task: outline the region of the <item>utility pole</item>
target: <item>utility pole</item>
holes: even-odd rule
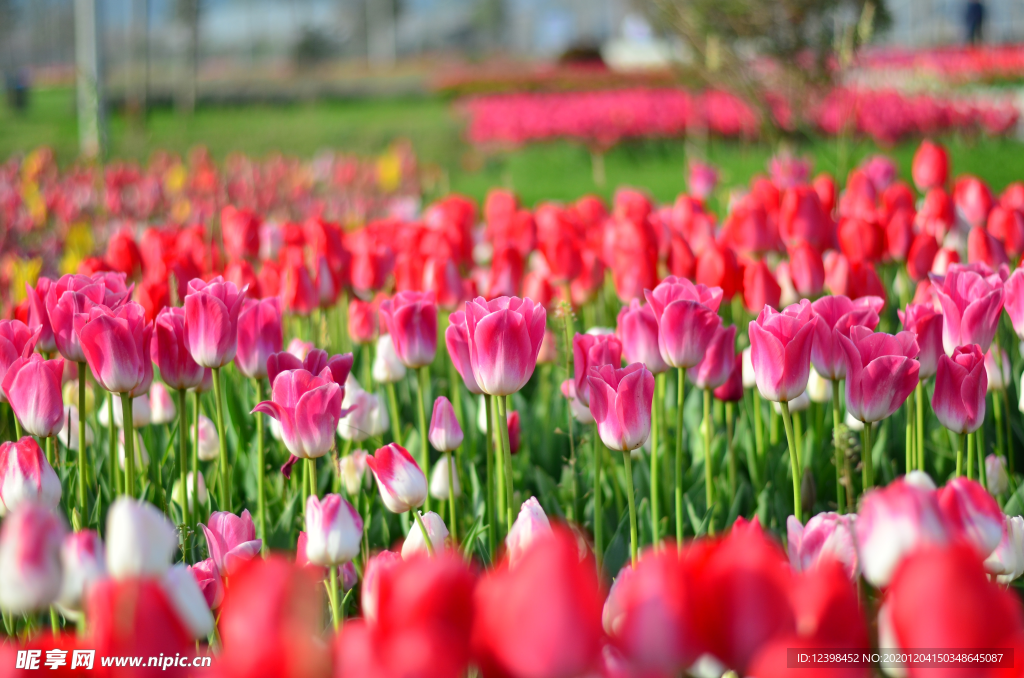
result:
[[[140,124],[144,123],[147,104],[149,80],[149,34],[148,30],[149,18],[149,0],[132,0],[132,9],[128,35],[128,79],[126,91],[126,106],[129,117]]]
[[[394,0],[366,0],[366,10],[368,42],[368,59],[370,67],[390,67],[394,65],[396,58],[396,14]]]
[[[97,0],[74,0],[78,124],[79,132],[80,152],[83,157],[95,159],[101,157],[104,149],[105,137],[105,113],[101,55],[99,47]]]

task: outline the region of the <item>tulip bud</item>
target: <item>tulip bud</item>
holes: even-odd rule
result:
[[[449,478],[453,479],[452,494],[456,497],[461,497],[461,490],[454,456],[447,454],[437,460],[431,472],[429,489],[430,496],[441,501],[447,501],[449,497]]]
[[[455,414],[452,404],[445,396],[439,396],[435,401],[429,431],[428,438],[432,446],[439,452],[450,452],[458,448],[463,443],[463,433]]]
[[[307,498],[305,517],[306,547],[305,555],[311,563],[324,566],[333,566],[353,560],[360,552],[363,527],[363,521],[357,511],[338,494],[328,494],[321,500],[312,495]]]
[[[106,427],[110,425],[111,410],[108,406],[112,399],[113,423],[118,428],[123,428],[123,412],[120,395],[114,393],[111,399],[103,399],[98,411],[98,420],[101,426]],[[132,399],[132,411],[133,427],[137,430],[149,425],[152,416],[149,398],[146,394]]]
[[[195,511],[196,509],[194,502],[193,485],[194,474],[190,470],[186,477],[186,496],[188,500],[189,511]],[[198,477],[198,497],[200,506],[205,506],[209,498],[208,492],[204,477],[201,472]],[[172,489],[172,500],[180,506],[183,506],[183,499],[180,479],[174,482]]]
[[[294,337],[290,341],[285,351],[301,361],[305,360],[306,356],[312,351],[316,349],[315,344],[305,341],[298,337]]]
[[[986,411],[987,374],[984,365],[983,355],[978,345],[971,344],[966,346],[959,346],[953,351],[952,356],[943,355],[939,357],[932,403],[936,417],[946,428],[955,433],[972,433],[983,425]]]
[[[200,414],[198,426],[198,436],[197,455],[199,460],[204,461],[213,461],[219,456],[219,439],[217,430],[215,424],[207,416]]]
[[[423,472],[408,451],[400,445],[392,443],[377,450],[374,456],[368,456],[366,462],[374,474],[385,506],[394,513],[403,513],[424,503],[427,492],[427,483]]]
[[[185,344],[196,363],[205,368],[219,368],[232,361],[237,353],[238,318],[247,288],[239,290],[234,283],[225,281],[219,276],[207,282],[195,277],[189,282],[185,303],[186,329]]]
[[[259,554],[263,542],[255,537],[255,527],[248,510],[244,510],[240,517],[228,512],[213,512],[209,518],[209,526],[200,524],[206,538],[208,551],[222,576],[229,576],[244,564]]]
[[[164,514],[150,503],[120,496],[111,506],[107,514],[106,545],[106,560],[110,574],[116,578],[162,575],[170,566],[174,554],[179,546],[175,527]]]
[[[365,569],[360,595],[363,615],[368,622],[372,623],[377,619],[380,576],[383,571],[389,568],[394,567],[402,562],[402,557],[399,553],[385,550],[372,557],[368,562]]]
[[[994,454],[989,454],[985,460],[985,476],[987,488],[990,494],[997,496],[1006,492],[1009,488],[1009,477],[1006,468],[1006,464],[1003,458]]]
[[[590,387],[590,412],[597,424],[600,436],[605,445],[611,449],[622,451],[634,450],[646,442],[651,430],[654,377],[641,363],[635,363],[623,369],[616,369],[610,365],[590,369],[589,377]]]
[[[353,451],[339,460],[339,470],[341,478],[347,493],[351,497],[355,497],[359,495],[364,485],[364,478],[367,478],[367,461],[368,453],[362,449]]]
[[[61,547],[60,557],[63,571],[63,579],[57,603],[64,615],[72,619],[76,619],[83,606],[89,587],[95,582],[108,576],[103,543],[95,530],[84,530],[66,536]]]
[[[767,306],[761,312],[757,319],[749,323],[749,333],[751,344],[751,360],[757,387],[762,397],[775,402],[794,400],[805,391],[809,372],[812,342],[814,334],[815,318],[810,302],[803,300],[798,304],[788,307],[780,313]]]
[[[337,428],[338,434],[342,439],[360,443],[372,437],[379,436],[389,429],[390,423],[386,407],[382,398],[363,389],[353,375],[349,374],[345,384],[345,392],[342,404],[343,410],[347,410],[348,414],[340,419]]]
[[[15,614],[28,613],[47,607],[55,601],[60,591],[61,579],[60,548],[66,532],[66,527],[62,519],[45,506],[27,501],[8,516],[0,528],[0,608]]]
[[[756,378],[753,367],[751,354],[753,350],[749,346],[742,351],[742,383],[744,389],[753,389],[756,385]]]
[[[788,546],[788,553],[791,566],[795,572],[804,572],[816,566],[824,559],[833,559],[841,563],[850,579],[855,579],[860,571],[854,537],[856,515],[843,516],[832,512],[819,514],[811,518],[805,527],[794,515],[787,518]]]
[[[384,300],[381,304],[379,312],[382,323],[392,338],[395,354],[407,368],[417,368],[433,362],[437,346],[437,312],[436,295],[432,292],[419,292],[407,291],[396,294],[393,298]]]
[[[432,511],[421,515],[421,519],[429,537],[434,552],[438,553],[443,550],[449,532],[440,516]],[[403,544],[401,555],[404,560],[408,560],[418,553],[427,551],[422,530],[417,525],[413,525]]]
[[[61,384],[64,359],[44,360],[39,354],[34,354],[27,358],[20,358],[11,364],[2,380],[3,392],[26,433],[40,437],[50,437],[60,432],[63,420],[63,406]]]
[[[1018,516],[1003,516],[1003,522],[1001,540],[996,548],[985,561],[985,568],[987,572],[997,575],[996,579],[1000,584],[1007,585],[1014,580],[1024,574],[1024,517]]]
[[[535,497],[531,497],[522,503],[519,515],[510,529],[506,538],[506,547],[508,551],[509,563],[512,567],[522,557],[529,548],[531,543],[539,536],[551,533],[550,522],[543,509]]]
[[[195,579],[203,595],[210,610],[214,610],[218,608],[223,600],[225,591],[223,581],[212,559],[209,558],[187,567]]]
[[[940,507],[949,525],[958,529],[962,537],[976,549],[982,558],[986,557],[998,546],[1002,532],[1003,515],[995,499],[978,483],[963,477],[958,477],[949,481],[937,494]]]
[[[195,577],[187,564],[179,563],[168,570],[160,582],[169,601],[177,613],[179,618],[193,639],[197,640],[207,637],[214,629],[214,619],[204,593]]]
[[[390,335],[385,333],[377,339],[377,348],[372,367],[372,376],[374,381],[383,384],[395,383],[403,379],[406,373],[406,367],[399,359]]]
[[[33,438],[26,436],[15,442],[5,442],[0,445],[0,515],[6,515],[26,503],[37,503],[52,510],[59,506],[62,491],[60,480],[48,462],[43,452]]]
[[[177,416],[176,406],[166,386],[159,382],[154,382],[150,389],[148,396],[150,415],[150,423],[155,425],[166,424],[174,422]],[[134,409],[137,403],[133,402],[133,421],[134,419]]]

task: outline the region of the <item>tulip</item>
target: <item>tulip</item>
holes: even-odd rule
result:
[[[781,297],[781,288],[775,277],[763,259],[744,267],[743,280],[743,297],[746,308],[752,312],[757,312],[766,305],[777,306]]]
[[[966,434],[972,433],[980,428],[984,421],[986,409],[987,376],[981,349],[975,344],[956,348],[951,357],[944,355],[940,357],[937,370],[935,388],[932,400],[932,406],[936,416],[945,427],[961,436],[960,447],[958,451],[957,476],[961,474]],[[968,472],[972,465],[972,459],[968,456]]]
[[[320,296],[306,265],[302,258],[302,252],[297,248],[289,247],[284,250],[284,263],[281,269],[281,287],[278,291],[278,296],[284,309],[290,313],[302,316],[307,316],[319,305]]]
[[[26,282],[25,287],[28,304],[28,314],[27,325],[32,333],[38,332],[38,338],[37,343],[41,353],[52,353],[56,348],[54,334],[46,307],[45,302],[49,288],[55,282],[40,275],[34,288]]]
[[[478,384],[481,391],[490,395],[507,396],[519,391],[532,376],[544,336],[546,311],[531,300],[514,297],[502,297],[488,301],[479,297],[466,303],[464,336],[469,348],[470,365],[474,381]],[[461,330],[446,330],[446,342],[458,344],[462,336],[453,336],[452,340],[447,339],[447,334],[461,335]],[[452,354],[461,375],[467,366],[458,364],[461,351],[456,350]],[[463,318],[453,313],[451,327],[461,326]]]
[[[1006,468],[1006,463],[1002,457],[992,454],[988,454],[985,459],[985,473],[986,487],[993,496],[1001,495],[1009,490],[1009,477]]]
[[[448,454],[436,461],[431,471],[429,486],[430,495],[435,499],[442,501],[448,500],[452,497],[457,497],[461,496],[461,489],[455,460]],[[452,496],[448,494],[451,489]]]
[[[986,571],[990,574],[996,575],[996,579],[1000,584],[1007,585],[1024,574],[1024,517],[1018,516],[1003,516],[1003,522],[1000,542],[996,548],[986,559],[984,563]]]
[[[869,490],[863,497],[855,526],[861,569],[866,580],[876,587],[888,586],[901,562],[916,550],[928,545],[946,544],[951,536],[935,492],[911,484],[902,479],[897,479],[886,488]]]
[[[1004,247],[1007,255],[1015,260],[1024,250],[1024,213],[1018,209],[995,206],[989,214],[987,222],[987,232],[1000,241]]]
[[[423,504],[427,494],[427,483],[424,474],[408,451],[394,442],[377,450],[375,454],[366,458],[366,462],[374,474],[385,506],[394,513],[403,513]]]
[[[551,525],[546,514],[535,497],[529,497],[521,506],[519,515],[507,534],[505,542],[510,567],[515,567],[517,562],[529,551],[531,545],[535,540],[551,533]]]
[[[441,552],[444,548],[449,533],[443,521],[439,515],[433,512],[429,512],[422,515],[418,522],[422,529],[411,529],[402,546],[401,555],[404,560],[410,560],[418,554],[425,552],[432,554]],[[430,540],[430,545],[426,545],[426,539]]]
[[[859,563],[854,539],[856,515],[846,516],[831,512],[817,514],[811,518],[804,527],[794,515],[787,519],[788,552],[790,564],[795,572],[804,572],[819,566],[823,561],[834,560],[840,563],[849,578],[854,581],[859,574]]]
[[[103,542],[95,530],[84,530],[67,535],[64,539],[59,552],[63,575],[60,593],[57,600],[57,604],[64,615],[70,618],[77,618],[82,609],[90,587],[107,576],[107,570]]]
[[[0,320],[0,382],[2,382],[10,365],[20,358],[27,358],[31,356],[38,339],[38,334],[29,330],[25,324],[17,320]],[[0,402],[7,402],[6,397],[0,392]]]
[[[113,406],[108,408],[108,401],[104,401],[97,413],[98,422],[105,427],[109,427],[111,423],[118,428],[124,428],[122,400],[120,396],[112,395],[109,402]],[[138,398],[132,399],[132,426],[137,429],[151,424],[152,411],[148,396],[143,395]]]
[[[463,443],[463,433],[458,421],[451,403],[445,396],[439,396],[435,401],[429,431],[429,441],[434,448],[441,452],[449,452],[458,448]]]
[[[198,434],[196,445],[197,458],[201,461],[208,462],[217,459],[219,455],[219,438],[215,425],[207,416],[200,414],[196,427]]]
[[[174,421],[177,415],[177,409],[165,385],[159,382],[154,382],[151,387],[148,398],[146,398],[149,402],[149,420],[151,424],[158,425],[168,424]],[[133,406],[133,416],[135,409]],[[142,400],[141,396],[138,400]]]
[[[75,326],[76,317],[81,314],[88,316],[92,307],[99,305],[115,310],[125,302],[130,295],[128,290],[113,281],[108,287],[104,280],[95,280],[87,276],[79,275],[66,275],[48,286],[45,299],[46,309],[52,329],[56,348],[66,360],[79,363],[86,361],[79,333]]]
[[[198,582],[185,563],[179,563],[171,567],[160,582],[169,602],[192,639],[197,640],[205,638],[214,631],[215,622],[204,593],[200,587]]]
[[[919,365],[914,359],[919,351],[913,332],[901,332],[896,335],[873,332],[864,326],[856,326],[851,329],[849,338],[844,336],[840,340],[847,354],[848,370],[846,385],[847,408],[855,418],[866,423],[876,422],[886,418],[899,408],[918,383]]]
[[[204,506],[207,504],[209,497],[204,477],[202,473],[189,471],[186,476],[184,486],[188,503],[188,511],[192,512],[197,511],[199,506]],[[182,491],[182,484],[180,480],[175,482],[172,488],[172,500],[181,507],[185,506]],[[194,499],[198,496],[198,506]]]
[[[906,264],[907,272],[912,281],[919,282],[928,279],[928,274],[933,270],[933,266],[940,251],[939,244],[933,235],[926,233],[920,233],[913,240],[908,251]]]
[[[160,371],[160,378],[170,387],[175,390],[186,390],[197,387],[203,378],[203,369],[193,359],[187,348],[187,331],[185,325],[185,310],[180,308],[166,308],[158,315],[153,327],[153,338],[150,344],[150,356]]]
[[[56,600],[60,592],[62,581],[60,559],[61,546],[67,529],[62,519],[45,506],[28,501],[6,517],[0,530],[0,608],[9,613],[16,614],[28,613],[45,608]]]
[[[237,352],[238,318],[245,296],[246,289],[239,290],[232,282],[225,282],[219,275],[208,283],[198,278],[189,281],[187,294],[185,298],[186,330],[186,345],[194,360],[201,366],[213,369],[222,367],[234,359]]]
[[[939,356],[943,354],[942,339],[942,315],[936,312],[930,305],[920,304],[908,304],[906,311],[898,311],[899,318],[905,329],[915,335],[920,351],[917,357],[920,365],[920,376],[922,381],[936,374]]]
[[[1003,286],[1003,295],[1004,307],[1010,319],[1018,338],[1024,341],[1024,270],[1018,269],[1013,272],[1005,282]]]
[[[348,321],[347,326],[350,337],[354,343],[362,345],[369,344],[373,341],[377,331],[377,315],[378,309],[376,303],[364,301],[358,298],[354,298],[349,301],[348,310]]]
[[[178,547],[178,540],[175,528],[168,518],[151,504],[126,497],[119,497],[108,510],[105,535],[106,539],[106,560],[109,573],[116,578],[145,577],[160,576],[166,572]]]
[[[606,334],[589,334],[576,334],[573,340],[574,397],[578,399],[582,405],[589,406],[590,385],[588,377],[590,368],[611,365],[617,368],[621,363],[622,344],[615,336]]]
[[[326,368],[317,377],[303,369],[286,370],[278,375],[273,382],[271,400],[260,402],[252,411],[264,413],[281,423],[284,445],[292,455],[305,459],[315,459],[328,453],[334,445],[334,432],[340,418],[346,414],[342,409],[343,388],[331,380],[330,370]]]
[[[437,332],[437,309],[434,292],[399,292],[394,298],[385,300],[380,307],[380,316],[384,326],[393,339],[395,351],[399,358],[406,367],[415,369],[430,364],[433,360],[436,352]]]
[[[310,563],[329,567],[353,560],[359,553],[363,528],[363,522],[357,511],[339,495],[329,493],[322,500],[313,495],[308,497],[305,511],[306,555]]]
[[[280,303],[276,296],[258,301],[250,299],[245,300],[238,315],[238,329],[237,352],[235,356],[235,363],[241,373],[251,379],[262,379],[268,377],[267,364],[269,356],[282,350],[282,325]]]
[[[78,433],[80,424],[79,421],[79,409],[74,405],[66,405],[64,408],[64,417],[62,430],[65,432],[64,436],[60,436],[61,441],[65,443],[68,449],[76,452],[80,449]],[[85,442],[86,446],[91,446],[94,441],[94,434],[90,425],[86,422],[85,427]]]
[[[697,388],[703,390],[713,390],[725,384],[733,370],[733,365],[735,358],[735,346],[736,328],[733,324],[727,328],[719,327],[708,345],[704,358],[699,364],[687,370],[687,375]]]
[[[133,449],[134,453],[134,468],[139,469],[148,468],[150,461],[148,453],[141,436],[137,430],[131,435],[134,439]],[[122,471],[126,469],[127,455],[125,449],[125,432],[122,430],[118,432],[118,456],[120,467]]]
[[[27,358],[19,358],[10,365],[0,385],[18,420],[26,432],[39,437],[47,438],[58,435],[63,425],[63,403],[61,385],[64,363],[64,359],[44,360],[39,354],[34,354]]]
[[[352,353],[329,356],[326,350],[310,348],[301,359],[293,355],[290,351],[270,354],[267,359],[267,376],[272,385],[281,371],[301,369],[329,380],[344,388],[348,382],[354,360]]]
[[[839,338],[841,336],[849,337],[851,328],[855,326],[863,326],[872,331],[877,325],[884,301],[877,297],[863,297],[854,301],[844,296],[826,296],[812,303],[814,314],[814,337],[811,353],[811,361],[819,375],[831,381],[836,381],[846,378],[847,366],[846,355]]]
[[[405,366],[397,356],[391,336],[387,334],[383,334],[378,338],[374,361],[372,367],[372,377],[375,382],[383,384],[393,384],[404,379],[406,372]]]
[[[210,610],[219,608],[224,599],[225,591],[223,581],[212,559],[212,557],[186,567],[195,579]]]
[[[690,193],[700,200],[705,200],[713,192],[718,180],[718,174],[716,169],[711,165],[693,160],[688,161],[688,176],[687,183]]]
[[[810,302],[804,300],[787,308],[781,313],[766,306],[755,321],[751,321],[749,327],[751,343],[751,360],[758,389],[762,396],[772,401],[783,402],[794,399],[805,390],[808,376],[815,316]]]
[[[924,192],[932,188],[945,186],[948,178],[949,164],[947,152],[943,146],[926,139],[920,145],[913,158],[912,169],[913,180],[919,191]]]
[[[801,241],[788,248],[789,262],[789,273],[796,291],[803,297],[815,297],[821,294],[825,280],[825,272],[823,260],[821,254],[808,243]]]
[[[1003,285],[999,276],[983,265],[966,266],[954,264],[949,267],[944,278],[932,276],[934,293],[942,308],[943,316],[943,345],[948,356],[958,347],[977,343],[983,353],[988,351],[994,337],[998,319],[1003,303]]]
[[[343,410],[350,412],[339,420],[337,431],[341,438],[348,441],[361,442],[373,437],[381,436],[389,427],[389,419],[382,397],[363,390],[353,376],[349,375],[345,388],[345,396],[342,403]]]
[[[693,284],[686,280],[669,276],[652,291],[644,293],[654,312],[658,323],[660,352],[665,362],[673,367],[685,369],[694,366],[702,360],[706,349],[721,322],[716,314],[722,298],[722,289]]]
[[[16,510],[21,505],[31,503],[55,510],[59,506],[62,490],[60,480],[33,438],[26,436],[15,442],[10,441],[0,444],[0,515],[5,515]]]
[[[305,341],[298,337],[292,337],[285,351],[296,358],[301,362],[305,360],[309,353],[317,347],[311,342]],[[271,378],[271,382],[274,380]]]
[[[570,409],[573,417],[580,423],[585,425],[594,423],[594,420],[587,405],[584,405],[576,395],[575,385],[573,379],[567,379],[561,383],[560,389],[563,396],[569,401]],[[481,406],[480,411],[485,412]]]
[[[364,479],[368,479],[367,472],[368,467],[367,462],[368,453],[364,450],[359,449],[353,451],[339,460],[339,471],[342,481],[347,493],[350,497],[358,497],[364,484]]]
[[[981,484],[966,478],[959,477],[951,480],[937,492],[939,504],[948,525],[959,533],[963,540],[974,547],[982,558],[986,558],[998,545],[1001,539],[1003,524],[1003,515],[996,501]]]
[[[618,314],[616,334],[622,345],[623,356],[628,363],[640,362],[655,375],[668,371],[669,366],[661,356],[658,340],[658,323],[651,305],[641,305],[640,301],[633,299],[628,306],[624,306]]]
[[[223,511],[213,512],[209,518],[209,526],[200,524],[206,539],[209,554],[214,561],[221,576],[228,577],[258,555],[263,541],[256,538],[255,527],[247,509],[239,516]]]

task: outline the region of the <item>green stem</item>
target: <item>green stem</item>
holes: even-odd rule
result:
[[[195,544],[197,537],[197,528],[200,516],[206,519],[205,510],[201,510],[198,490],[199,484],[200,470],[198,456],[198,433],[200,414],[200,393],[196,390],[193,394],[193,424],[195,432],[195,437],[192,441],[191,456],[191,462],[193,493],[193,509],[191,515],[192,521],[190,525],[192,536],[192,543],[193,559],[195,559]]]
[[[1014,448],[1011,421],[1011,414],[1009,392],[1008,390],[1003,400],[1005,428],[1006,454],[1009,474],[1012,477],[1014,473]]]
[[[789,409],[788,402],[783,401],[779,403],[782,413],[782,417],[786,432],[791,462],[791,469],[793,477],[794,501],[794,514],[798,520],[802,521],[802,512],[800,487],[802,476],[801,464],[798,451],[795,442],[795,435]]]
[[[507,420],[508,399],[512,396],[498,396],[499,424],[502,438],[504,470],[505,474],[505,495],[507,507],[507,529],[511,529],[515,519],[513,478],[510,441]]]
[[[188,463],[188,436],[187,391],[179,389],[177,393],[178,397],[179,439],[179,472],[181,488],[181,500],[183,524],[186,529],[182,529],[182,541],[183,551],[187,550],[187,529],[193,523],[191,518],[193,511],[190,506],[187,477]],[[193,502],[198,503],[198,495],[192,494]]]
[[[20,440],[23,436],[21,425],[16,414],[13,413],[13,406],[12,409],[12,416],[14,421],[15,435],[15,439],[16,441]]]
[[[126,475],[125,480],[125,494],[131,497],[135,497],[136,486],[135,471],[134,432],[132,408],[132,397],[128,394],[121,394],[121,399],[123,421],[125,460]],[[110,417],[113,418],[113,412]]]
[[[510,527],[505,524],[506,513],[505,508],[505,473],[501,429],[499,422],[500,407],[497,402],[499,398],[492,398],[491,405],[491,414],[493,418],[495,439],[493,445],[495,468],[495,503],[496,524],[499,528],[499,534],[502,526]]]
[[[572,520],[582,525],[582,515],[578,504],[579,496],[576,463],[576,453],[573,432],[574,421],[571,404],[567,400],[566,404],[567,426],[567,434],[569,439],[570,449],[569,467],[571,478],[572,497],[573,501],[572,510]],[[563,316],[563,326],[565,341],[565,354],[566,358],[565,365],[567,379],[573,379],[573,347],[571,329],[572,322],[571,317],[571,308]],[[571,296],[565,298],[570,301]],[[568,289],[565,294],[569,294]]]
[[[456,478],[456,470],[453,463],[453,455],[450,451],[445,454],[445,460],[449,476],[448,481],[448,490],[450,533],[453,544],[457,544],[457,527],[458,523],[454,490],[454,486]]]
[[[652,541],[654,549],[658,550],[660,543],[659,507],[660,497],[659,431],[659,414],[660,408],[657,401],[652,408],[651,447],[650,470],[650,501],[651,509]],[[656,393],[664,398],[663,392],[658,388],[663,382],[665,376],[659,373],[656,377]]]
[[[55,607],[51,606],[49,609],[51,629],[53,636],[55,637],[59,636],[60,632],[60,623],[58,613]]]
[[[836,475],[837,501],[838,514],[846,514],[848,488],[844,488],[844,446],[840,442],[839,437],[841,430],[842,417],[840,410],[840,391],[839,380],[831,381],[832,391],[833,439],[835,457]],[[846,478],[846,482],[850,482],[850,478]]]
[[[626,487],[630,519],[630,535],[631,541],[630,545],[631,561],[632,567],[635,568],[638,561],[638,530],[631,459],[630,451],[623,451],[626,482]]]
[[[978,469],[978,481],[983,487],[987,487],[987,482],[985,464],[985,448],[984,441],[980,436],[981,430],[975,433],[975,436],[979,436],[976,442],[975,448],[977,453]]]
[[[871,422],[866,422],[864,425],[865,444],[862,453],[862,481],[863,485],[862,492],[865,493],[873,487],[874,478],[873,459],[873,432]]]
[[[967,468],[967,477],[970,481],[974,479],[974,450],[976,446],[975,444],[977,439],[977,433],[967,434],[967,450],[966,454]]]
[[[333,565],[329,567],[329,600],[331,605],[333,626],[335,632],[338,631],[341,625],[342,615],[341,602],[337,570],[337,566]]]
[[[760,394],[755,386],[752,394],[755,441],[755,448],[759,463],[763,463],[764,457],[764,444],[762,407]]]
[[[703,430],[704,442],[704,454],[706,497],[706,505],[709,516],[708,534],[713,536],[715,532],[713,511],[715,502],[714,473],[714,464],[712,450],[712,429],[713,425],[712,408],[712,390],[705,387],[703,396],[704,414]]]
[[[918,470],[925,471],[925,439],[924,416],[924,409],[926,398],[926,393],[923,380],[919,380],[916,389],[916,428],[917,462]]]
[[[914,419],[913,415],[914,409],[913,405],[914,397],[912,391],[905,404],[906,422],[905,455],[905,465],[906,473],[909,473],[914,467],[914,452],[915,448],[914,439]]]
[[[211,371],[215,398],[216,422],[218,432],[219,452],[218,464],[220,471],[220,510],[230,512],[232,509],[229,482],[229,465],[227,455],[227,444],[224,417],[223,397],[220,368],[215,368]]]
[[[485,504],[486,517],[488,525],[488,532],[489,552],[493,558],[496,552],[497,544],[497,535],[495,489],[494,474],[493,418],[492,396],[484,395],[484,404],[486,411],[486,432],[487,436],[486,445],[486,488],[487,492]]]
[[[308,496],[318,496],[318,484],[316,463],[316,459],[312,458],[307,458],[306,460],[308,483]]]
[[[392,436],[394,442],[399,446],[403,446],[401,434],[402,430],[399,415],[396,393],[394,383],[386,383],[386,390],[390,412]]]
[[[1004,439],[1004,432],[1001,402],[1002,398],[1006,396],[1006,391],[996,390],[992,392],[993,405],[992,410],[995,418],[996,440],[996,449],[1000,457],[1005,461],[1006,457]]]
[[[603,500],[601,452],[601,444],[596,422],[593,427],[592,438],[594,484],[593,488],[594,496],[594,518],[593,523],[595,554],[599,572],[602,565],[603,557]]]
[[[737,468],[733,440],[734,422],[735,412],[734,414],[735,403],[726,401],[725,406],[727,445],[728,469],[728,478],[730,490],[730,500],[735,500],[737,489]]]
[[[959,447],[957,452],[956,467],[956,471],[955,473],[956,477],[961,477],[963,473],[963,467],[964,455],[967,445],[967,434],[962,432],[959,436]]]
[[[674,486],[676,523],[676,534],[677,546],[681,547],[683,540],[683,530],[684,526],[683,517],[683,462],[684,444],[683,415],[685,396],[685,368],[678,368],[676,428],[676,445]]]
[[[425,475],[430,473],[428,434],[426,414],[429,384],[429,366],[421,366],[418,371],[419,396],[418,401],[418,413],[420,440],[420,465]],[[424,511],[430,512],[431,498],[428,491],[424,505]]]
[[[264,416],[261,412],[256,414],[257,460],[257,470],[256,477],[257,481],[259,534],[262,541],[261,551],[264,558],[267,553],[268,536],[266,518],[265,475],[266,471],[264,431]],[[255,379],[256,403],[263,402],[263,384],[260,378]]]
[[[78,489],[77,504],[79,513],[83,520],[87,520],[88,516],[86,509],[87,500],[86,475],[86,439],[85,435],[86,429],[86,394],[87,376],[86,363],[79,361],[78,366],[79,377],[78,384],[79,419],[78,424]]]
[[[419,511],[414,508],[410,510],[414,517],[415,521],[421,532],[425,545],[427,551],[430,556],[435,556],[435,551],[427,530],[420,516]]]

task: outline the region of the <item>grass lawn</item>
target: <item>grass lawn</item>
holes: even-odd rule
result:
[[[649,190],[658,200],[669,200],[684,189],[686,144],[680,140],[625,142],[606,155],[606,187],[600,188],[593,183],[589,151],[569,141],[543,143],[511,151],[485,154],[467,145],[462,137],[462,124],[448,99],[426,97],[403,99],[367,99],[273,106],[202,108],[192,116],[182,116],[169,109],[151,110],[144,131],[132,127],[117,113],[110,120],[110,157],[144,159],[156,148],[182,152],[197,144],[205,144],[217,159],[235,150],[261,156],[275,151],[307,157],[324,147],[369,154],[381,151],[393,138],[404,137],[412,141],[422,163],[440,168],[452,189],[480,199],[490,186],[503,185],[515,188],[529,205],[543,199],[570,200],[590,191],[609,196],[617,185],[631,185]],[[33,91],[29,111],[17,116],[5,107],[0,108],[0,159],[45,144],[53,147],[62,163],[75,159],[77,143],[73,89],[53,89]],[[950,149],[955,173],[976,173],[998,191],[1012,180],[1024,179],[1023,144],[1015,140],[955,136],[944,139]],[[776,149],[767,144],[712,139],[705,151],[709,160],[721,168],[723,187],[745,184],[751,175],[765,171],[766,162]],[[837,141],[812,137],[789,142],[796,153],[813,157],[815,171],[836,169]],[[909,141],[885,150],[897,160],[902,176],[908,176],[916,141]],[[851,164],[878,150],[871,141],[853,141],[848,152]]]

